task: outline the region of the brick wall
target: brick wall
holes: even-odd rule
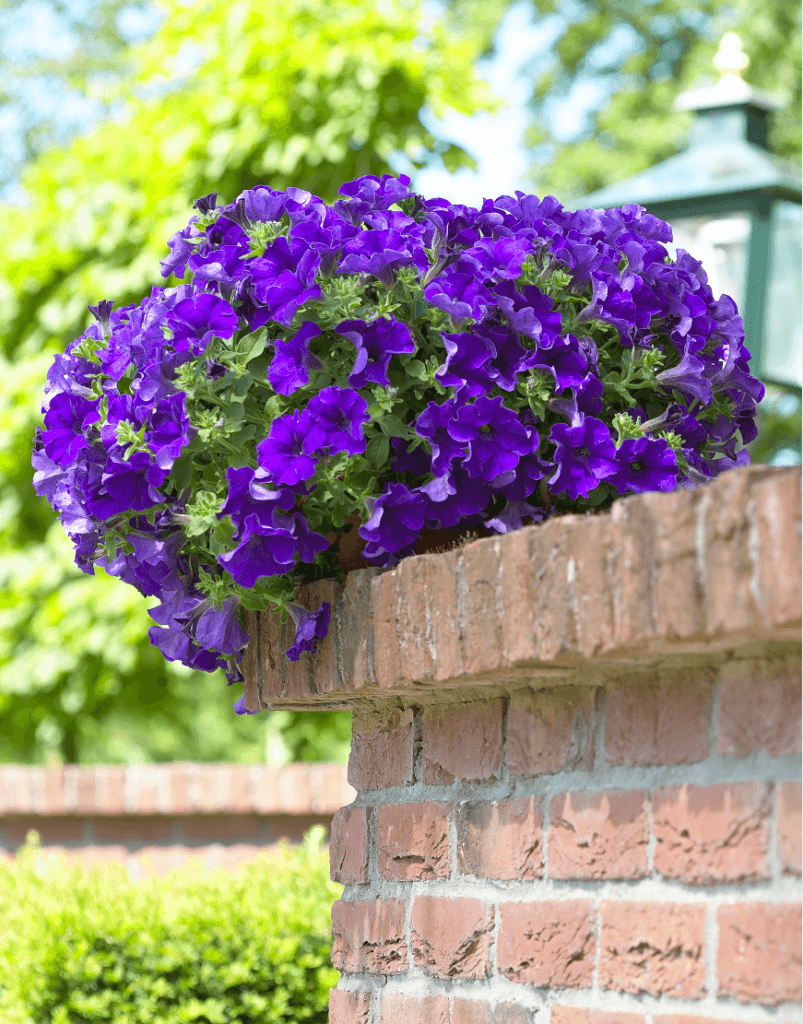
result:
[[[161,872],[198,858],[210,867],[233,867],[252,858],[283,839],[297,843],[314,824],[329,828],[333,813],[356,794],[347,781],[345,764],[298,764],[277,768],[262,766],[175,763],[132,767],[56,767],[0,766],[0,856],[11,859],[33,829],[39,834],[43,855],[63,854],[87,863],[114,861],[124,864],[136,878],[152,870]]]
[[[318,652],[291,666],[280,657],[286,628],[273,616],[254,617],[246,668],[246,700],[253,706],[351,706],[354,713],[349,780],[359,795],[335,816],[330,847],[332,876],[346,887],[333,909],[333,962],[343,975],[330,1000],[330,1024],[684,1024],[800,1021],[800,751],[800,471],[757,468],[729,473],[696,492],[639,496],[618,502],[607,516],[564,518],[439,554],[406,559],[392,572],[365,571],[311,586],[307,601],[331,600],[334,625]]]

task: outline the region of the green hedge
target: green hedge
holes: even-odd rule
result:
[[[341,890],[329,881],[320,828],[310,833],[303,847],[283,848],[231,874],[185,869],[134,883],[120,866],[89,869],[42,861],[33,842],[12,864],[0,867],[0,1021],[4,1024],[274,1024],[289,1022],[326,1023],[328,990],[338,979],[330,964],[330,906]]]

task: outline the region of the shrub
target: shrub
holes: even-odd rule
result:
[[[329,989],[338,978],[330,963],[330,906],[340,889],[328,881],[328,866],[321,850],[322,828],[311,832],[302,848],[281,848],[231,874],[219,871],[207,875],[188,869],[145,881],[131,881],[122,867],[88,868],[38,860],[35,844],[29,844],[13,865],[0,867],[0,1019],[6,1024],[107,1024],[278,1024],[283,1021],[325,1024]]]

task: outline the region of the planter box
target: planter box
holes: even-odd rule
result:
[[[800,1013],[800,728],[801,558],[799,470],[756,467],[728,473],[699,491],[629,497],[597,517],[569,516],[443,553],[409,558],[392,571],[363,570],[309,587],[308,602],[331,601],[333,626],[317,652],[292,665],[283,656],[293,630],[269,614],[251,617],[245,696],[251,706],[352,707],[354,715],[349,779],[359,796],[334,817],[331,872],[347,889],[333,910],[333,962],[344,976],[330,1003],[330,1020],[342,1024],[510,1022],[643,1024],[646,1012],[666,1024],[670,1015],[764,1021],[773,1006],[789,1021]]]

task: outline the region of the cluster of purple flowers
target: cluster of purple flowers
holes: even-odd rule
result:
[[[606,507],[619,494],[697,486],[726,469],[746,464],[763,387],[750,375],[742,322],[730,297],[714,298],[701,264],[684,251],[669,259],[670,227],[641,208],[567,211],[555,200],[516,193],[471,208],[412,194],[408,178],[366,176],[343,186],[333,206],[302,190],[256,187],[220,209],[212,195],[198,201],[192,222],[171,238],[161,273],[192,282],[156,289],[139,304],[115,309],[109,301],[90,308],[96,321],[55,360],[47,378],[43,423],[34,446],[35,488],[49,499],[76,547],[76,563],[88,573],[97,565],[157,599],[150,636],[167,657],[207,671],[222,666],[234,682],[248,637],[241,626],[241,608],[279,607],[296,621],[296,639],[287,656],[295,660],[327,633],[329,607],[308,611],[292,600],[300,583],[333,570],[332,540],[356,514],[367,561],[387,566],[412,553],[423,528],[479,528],[504,532],[556,513]]]

